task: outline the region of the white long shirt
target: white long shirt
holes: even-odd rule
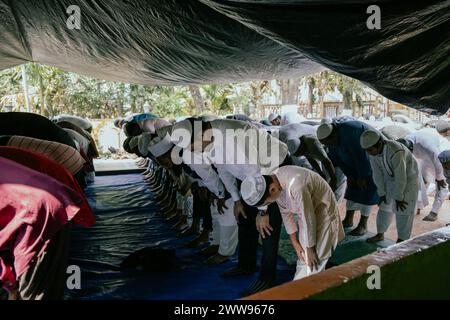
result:
[[[417,199],[419,187],[419,171],[417,161],[409,150],[403,145],[398,142],[391,140],[386,140],[382,153],[376,156],[369,156],[371,166],[373,173],[374,182],[377,187],[377,192],[379,196],[386,196],[387,199],[402,200],[410,203],[410,199]]]
[[[205,151],[205,155],[218,170],[219,176],[228,192],[230,193],[234,201],[240,200],[240,194],[236,179],[243,181],[247,176],[264,175],[270,174],[283,163],[288,154],[288,150],[286,145],[266,132],[255,127],[248,123],[236,120],[218,119],[210,122],[213,130],[214,141],[209,149]],[[237,134],[243,136],[251,137],[249,140],[245,139],[235,139]]]
[[[182,158],[184,163],[190,167],[201,179],[196,179],[200,186],[203,186],[209,189],[217,198],[222,199],[225,197],[225,189],[223,184],[217,172],[213,168],[210,164],[206,163],[202,158],[202,154],[198,152],[192,152],[188,149],[184,149]]]
[[[280,127],[277,133],[274,133],[274,136],[278,138],[282,142],[286,143],[291,139],[297,139],[305,135],[316,135],[317,129],[317,128],[318,127],[305,124],[297,123],[294,123],[286,125]]]
[[[275,174],[281,185],[282,191],[277,200],[286,230],[288,234],[292,234],[299,230],[299,241],[304,249],[315,246],[319,259],[325,259],[330,257],[332,252],[336,247],[337,243],[345,237],[344,231],[340,220],[338,206],[333,192],[326,181],[318,174],[310,170],[304,168],[293,166],[285,166],[275,171]],[[298,222],[298,228],[295,219],[296,215]]]
[[[450,142],[444,138],[432,128],[425,128],[409,134],[405,137],[414,143],[413,153],[417,160],[421,162],[421,166],[423,170],[423,175],[427,180],[435,177],[436,180],[444,180],[445,178],[442,165],[438,157],[440,153],[446,150],[450,150]],[[427,182],[433,182],[432,180]]]

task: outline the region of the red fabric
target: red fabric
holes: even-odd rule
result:
[[[0,147],[0,156],[14,161],[39,172],[49,176],[59,181],[77,192],[81,200],[79,205],[81,210],[73,219],[75,223],[85,227],[91,227],[95,222],[95,217],[81,188],[70,172],[61,165],[41,154],[26,150],[14,147]]]
[[[52,237],[69,221],[73,219],[80,211],[80,204],[82,200],[77,192],[58,181],[48,176],[0,156],[0,283],[6,290],[10,291],[18,286],[16,280],[25,272],[31,262],[43,253]]]

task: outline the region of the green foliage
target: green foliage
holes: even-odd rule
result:
[[[273,88],[269,80],[254,81],[237,84],[213,84],[199,86],[202,103],[195,105],[192,93],[187,86],[149,86],[108,81],[96,79],[64,71],[60,69],[41,65],[34,63],[29,63],[25,66],[27,70],[31,110],[48,116],[52,116],[62,113],[67,113],[90,118],[111,118],[123,116],[128,112],[137,113],[144,111],[144,105],[148,104],[152,112],[164,117],[173,118],[201,113],[206,114],[224,115],[235,112],[250,115],[261,106],[265,98],[274,97],[280,102],[280,93],[287,88],[281,88],[284,82],[278,81],[279,90]],[[336,89],[344,96],[344,108],[352,108],[352,100],[356,100],[358,105],[362,105],[362,95],[365,87],[357,80],[327,70],[320,73],[300,78],[300,85],[307,85],[312,93],[309,104],[322,104],[325,93]],[[21,68],[17,67],[0,72],[0,107],[14,104],[17,110],[25,107],[25,99],[23,94]],[[200,106],[202,110],[195,109]]]

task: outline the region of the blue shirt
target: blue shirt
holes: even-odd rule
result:
[[[150,119],[159,118],[159,116],[149,113],[143,113],[141,114],[133,115],[132,120],[132,122],[138,122],[143,120]]]
[[[360,146],[360,137],[363,132],[367,130],[376,130],[369,125],[359,121],[346,121],[339,123],[335,123],[335,127],[338,133],[339,145],[335,147],[329,147],[329,156],[334,165],[342,170],[346,176],[355,180],[366,180],[368,187],[366,190],[361,190],[353,186],[347,186],[345,198],[361,204],[372,205],[378,203],[378,196],[376,192],[376,187],[373,181],[372,172],[368,155],[364,149]]]

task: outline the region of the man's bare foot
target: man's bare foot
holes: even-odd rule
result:
[[[432,212],[429,212],[431,213],[424,218],[423,217],[423,221],[432,222],[437,220],[438,219],[438,215],[436,213]]]
[[[204,256],[211,256],[217,254],[219,249],[219,245],[211,245],[201,250],[199,253]]]
[[[354,236],[361,236],[367,233],[367,230],[365,226],[358,225],[358,226],[349,233],[349,235]]]
[[[378,234],[374,236],[367,239],[366,242],[369,243],[373,243],[381,241],[385,240],[384,239],[384,234]]]
[[[14,290],[8,294],[8,300],[20,300],[20,295],[17,289]]]
[[[220,255],[221,254],[217,253],[204,261],[204,264],[209,265],[216,265],[221,264],[229,260],[229,257]]]
[[[343,221],[342,222],[344,228],[348,228],[353,227],[353,223],[354,211],[347,211],[346,215]]]

